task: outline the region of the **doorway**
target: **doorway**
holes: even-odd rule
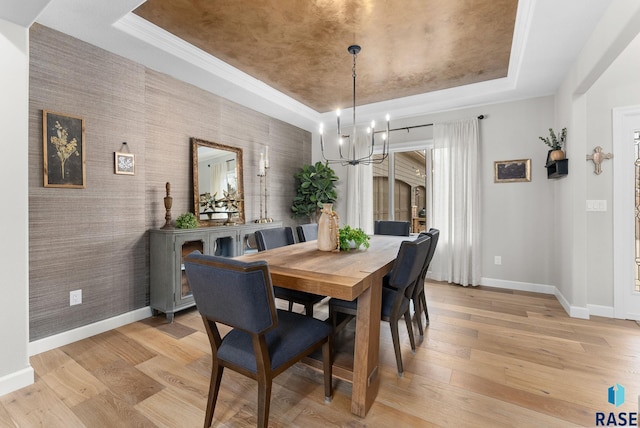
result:
[[[426,150],[405,149],[390,152],[384,162],[374,165],[373,172],[373,189],[374,211],[373,216],[374,220],[385,220],[408,221],[412,223],[412,229],[419,229],[414,225],[420,225],[423,229],[425,221],[417,222],[419,215],[425,215],[427,200],[427,177]],[[421,230],[412,230],[416,232]]]
[[[615,155],[613,159],[614,217],[613,243],[614,251],[613,263],[614,273],[614,318],[640,320],[640,106],[633,106],[613,109],[613,151]]]

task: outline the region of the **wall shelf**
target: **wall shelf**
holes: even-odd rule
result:
[[[545,166],[547,169],[547,179],[554,179],[561,178],[568,175],[568,159],[564,159],[556,161],[548,161]]]
[[[547,179],[554,179],[561,178],[568,175],[568,159],[555,160],[551,160],[550,158],[552,151],[548,151],[545,167],[547,170]]]

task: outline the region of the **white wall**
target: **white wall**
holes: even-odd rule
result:
[[[586,98],[587,117],[589,118],[586,125],[586,153],[590,153],[596,146],[601,146],[606,154],[613,152],[612,129],[612,108],[640,104],[640,35],[636,37],[595,83],[588,92]],[[587,162],[587,169],[585,178],[587,186],[587,199],[607,200],[608,208],[607,212],[591,212],[587,214],[587,251],[587,303],[613,307],[613,161],[605,161],[602,165],[602,174],[595,175],[592,162]],[[625,159],[630,163],[634,159]]]
[[[554,101],[552,96],[531,99],[403,119],[392,124],[392,128],[473,117],[483,114],[486,118],[480,121],[482,192],[482,283],[486,285],[544,291],[549,291],[549,286],[554,284],[549,247],[554,244],[553,230],[556,214],[553,209],[553,180],[548,180],[544,166],[548,148],[537,136],[546,136],[554,120]],[[494,183],[494,160],[532,159],[532,182],[514,183]],[[339,198],[336,208],[341,219],[345,218],[346,176],[347,167],[332,165],[341,180],[338,190]],[[416,141],[426,141],[431,139],[432,127],[410,132]],[[392,147],[394,142],[405,144],[412,138],[400,130],[398,134],[392,134]],[[321,159],[319,152],[319,141],[314,141],[314,161]],[[494,265],[494,256],[502,256],[502,266]]]
[[[598,145],[611,152],[611,107],[640,103],[640,90],[638,82],[638,58],[637,42],[633,42],[640,30],[637,23],[640,18],[640,3],[633,0],[617,0],[611,4],[556,94],[555,125],[559,128],[565,126],[569,128],[567,150],[568,157],[577,160],[570,163],[569,179],[554,190],[556,208],[560,215],[556,234],[562,245],[554,258],[562,261],[556,267],[557,285],[561,294],[566,300],[565,307],[571,315],[586,318],[591,314],[607,315],[606,307],[611,305],[613,300],[612,245],[612,213],[586,213],[585,204],[586,199],[606,199],[610,210],[613,205],[612,197],[611,162],[608,173],[606,162],[604,176],[594,177],[592,163],[587,163],[585,156]],[[600,313],[593,312],[595,307]]]
[[[28,341],[28,169],[28,79],[29,61],[28,48],[29,44],[28,29],[5,21],[0,20],[0,102],[0,126],[3,131],[0,144],[2,148],[3,160],[0,170],[0,189],[3,199],[3,208],[0,212],[0,235],[3,239],[0,243],[0,299],[2,306],[0,313],[0,333],[3,349],[0,353],[0,395],[33,383],[33,372],[29,364],[27,351]]]

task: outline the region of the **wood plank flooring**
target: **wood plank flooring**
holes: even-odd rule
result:
[[[553,296],[480,287],[474,288],[427,282],[426,290],[431,322],[415,354],[411,353],[405,328],[400,326],[405,375],[398,379],[388,324],[381,325],[381,385],[379,394],[366,419],[350,414],[350,383],[336,379],[333,402],[324,403],[322,375],[304,364],[298,364],[275,379],[271,402],[270,425],[276,427],[320,427],[335,426],[358,427],[546,427],[595,426],[595,412],[637,412],[640,393],[640,327],[634,322],[595,317],[590,320],[570,319]],[[37,377],[33,385],[0,397],[0,427],[202,427],[211,367],[209,343],[197,310],[178,312],[173,324],[167,324],[164,317],[149,318],[30,358]],[[257,388],[254,381],[226,369],[212,426],[229,427],[253,427],[256,423]],[[617,408],[607,403],[607,389],[618,382],[626,388],[626,403]],[[321,305],[315,313],[326,316],[326,305]]]

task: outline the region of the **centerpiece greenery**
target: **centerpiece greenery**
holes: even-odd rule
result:
[[[539,137],[540,141],[541,140],[553,150],[562,150],[563,146],[565,145],[566,139],[567,128],[562,128],[561,133],[559,139],[552,128],[549,128],[550,137]]]
[[[324,203],[333,203],[337,200],[337,195],[335,183],[340,179],[330,167],[327,163],[317,162],[313,165],[306,165],[298,172],[294,174],[297,184],[297,193],[294,198],[291,210],[294,217],[306,217],[311,222],[316,222],[320,211]]]
[[[197,228],[198,225],[196,217],[192,212],[188,212],[180,215],[176,218],[176,228],[181,229],[190,229]]]
[[[362,229],[358,228],[351,228],[348,224],[339,229],[339,245],[341,251],[350,251],[353,242],[353,248],[357,249],[361,246],[369,249],[369,237]]]

